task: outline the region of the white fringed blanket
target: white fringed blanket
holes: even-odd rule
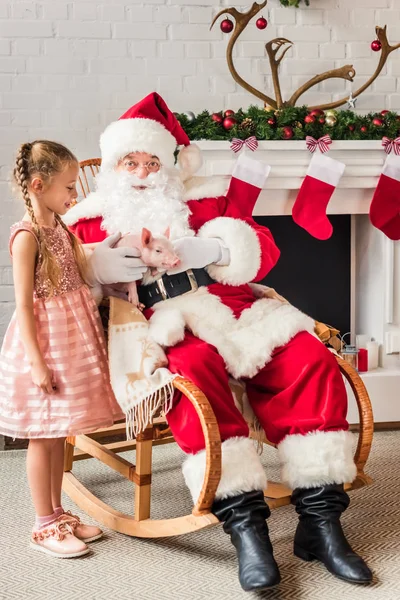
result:
[[[144,429],[151,421],[153,416],[160,408],[166,412],[171,408],[174,392],[172,382],[178,375],[171,373],[166,366],[168,362],[163,349],[148,337],[148,322],[139,309],[126,301],[115,297],[110,297],[110,307],[108,333],[108,347],[111,384],[118,403],[126,416],[127,430],[127,438],[131,439]]]

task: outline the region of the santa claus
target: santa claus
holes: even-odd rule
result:
[[[260,186],[257,181],[261,167],[257,166],[255,179],[242,168],[241,183],[234,180],[227,193],[225,181],[204,180],[193,176],[201,164],[200,151],[190,141],[173,114],[159,96],[153,93],[127,111],[120,119],[107,127],[100,139],[102,165],[97,180],[97,190],[68,212],[67,220],[71,228],[84,243],[104,241],[104,258],[98,250],[94,270],[98,280],[109,283],[112,269],[127,268],[130,259],[131,279],[139,279],[145,269],[139,258],[127,259],[121,249],[109,250],[119,234],[139,232],[143,226],[160,234],[169,226],[174,247],[181,260],[179,267],[148,286],[141,286],[140,301],[146,305],[146,317],[153,315],[154,337],[166,347],[170,370],[191,380],[206,394],[218,421],[222,443],[222,474],[212,511],[220,520],[236,548],[239,562],[239,579],[244,590],[263,590],[280,582],[280,574],[274,558],[266,521],[270,513],[263,496],[267,478],[249,434],[248,425],[235,404],[229,384],[231,375],[245,383],[249,402],[268,439],[277,445],[282,467],[282,478],[293,491],[292,501],[300,518],[294,541],[294,552],[302,560],[320,560],[331,573],[344,580],[359,583],[369,582],[373,576],[364,561],[351,549],[341,527],[340,516],[350,502],[342,484],[352,481],[356,474],[347,422],[347,395],[335,358],[313,334],[313,321],[289,305],[274,299],[256,300],[249,283],[263,279],[278,261],[279,251],[269,230],[255,223],[251,215]],[[178,393],[166,417],[177,442],[188,455],[183,468],[185,479],[195,501],[203,481],[206,461],[203,436],[198,417],[189,401]],[[177,169],[174,162],[177,146],[183,146],[177,157]],[[162,318],[171,310],[170,319]],[[109,269],[109,255],[114,262]],[[113,278],[120,280],[120,270]]]

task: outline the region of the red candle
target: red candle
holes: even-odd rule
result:
[[[361,372],[367,372],[368,370],[368,350],[366,349],[360,348],[358,354],[358,371]]]

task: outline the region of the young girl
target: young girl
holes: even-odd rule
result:
[[[26,208],[23,220],[12,226],[10,240],[16,301],[16,311],[6,333],[0,357],[0,433],[13,438],[28,438],[27,475],[37,519],[31,535],[31,547],[56,557],[68,558],[80,556],[90,552],[85,542],[100,538],[102,533],[98,527],[83,525],[78,518],[63,510],[61,500],[65,438],[111,425],[116,418],[121,416],[109,383],[106,350],[97,307],[85,282],[85,258],[79,242],[63,223],[59,215],[64,215],[77,196],[76,185],[79,169],[77,159],[68,149],[57,143],[48,141],[22,144],[17,156],[14,177],[22,193]]]

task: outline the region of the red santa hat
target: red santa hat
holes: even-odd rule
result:
[[[178,146],[184,146],[178,154],[178,161],[182,174],[182,179],[187,179],[199,169],[202,163],[201,151],[196,145],[190,144],[190,140],[178,121],[159,94],[153,92],[132,107],[121,116],[119,120],[110,124],[100,137],[100,144],[102,159],[102,170],[113,169],[119,160],[131,152],[144,152],[158,156],[163,166],[173,167],[175,163],[175,151]]]

